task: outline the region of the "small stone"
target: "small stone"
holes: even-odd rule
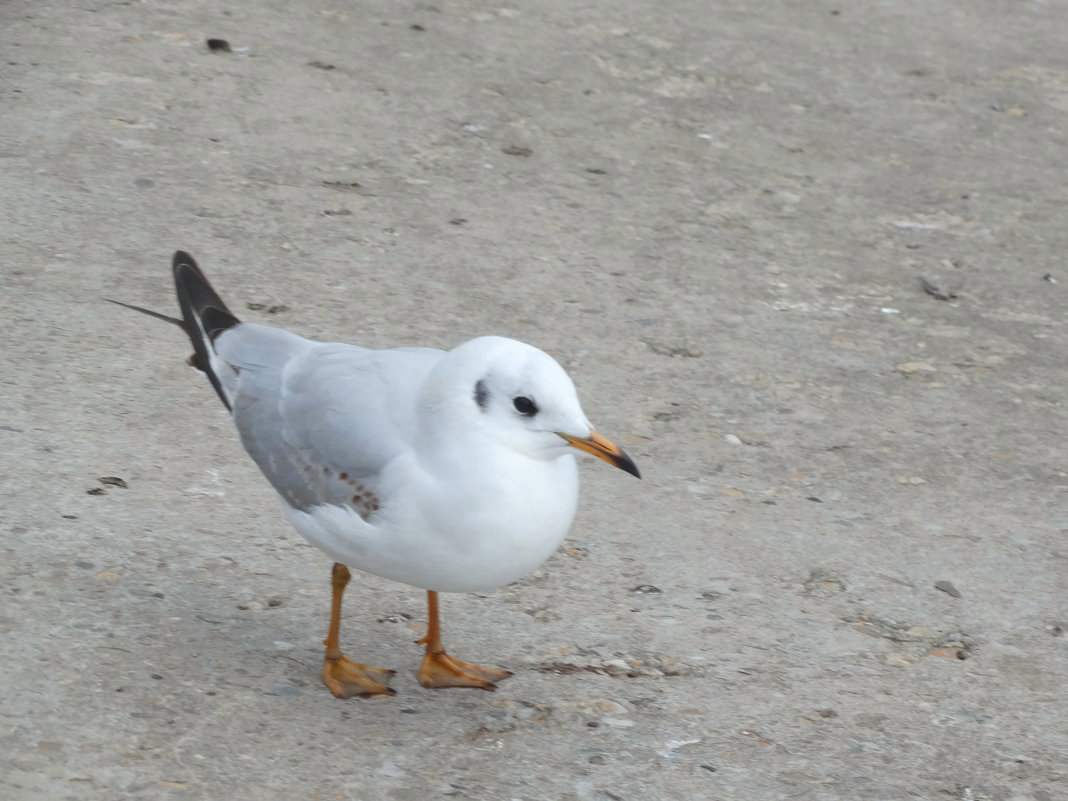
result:
[[[817,714],[822,718],[827,719],[834,718],[838,717],[838,713],[835,710],[828,708],[817,710]]]
[[[950,582],[945,580],[939,580],[934,583],[934,587],[939,590],[955,598],[961,598],[962,596],[961,592]]]
[[[603,698],[591,700],[590,705],[593,710],[602,715],[611,715],[615,716],[629,714],[629,708],[615,701]]]
[[[391,623],[400,623],[407,622],[412,620],[412,616],[404,612],[395,612],[376,619],[380,623],[386,622]]]
[[[514,156],[527,157],[531,156],[533,152],[530,148],[522,146],[511,145],[501,149],[503,153]]]
[[[733,434],[724,434],[724,439],[727,443],[737,445],[743,444],[743,442],[740,438]]]
[[[95,567],[94,563],[86,561],[77,561],[74,566],[84,569],[91,569]]]
[[[588,762],[591,764],[595,764],[599,765],[606,764],[608,760],[606,756],[601,754],[597,754],[589,757]]]
[[[98,481],[102,484],[108,486],[113,486],[124,489],[129,488],[127,484],[122,478],[114,476],[106,476],[98,478]]]
[[[674,740],[668,740],[663,748],[656,753],[663,758],[671,759],[678,756],[678,750],[683,747],[690,745],[701,743],[701,738],[692,738],[694,739]]]
[[[938,371],[935,367],[925,362],[906,362],[895,365],[897,370],[905,374],[913,374],[919,372],[934,372]]]
[[[629,719],[606,716],[601,719],[601,723],[607,726],[619,728],[626,728],[634,726],[635,722]]]
[[[631,589],[631,592],[642,594],[658,594],[662,593],[662,590],[650,584],[642,584]]]
[[[923,626],[914,626],[905,632],[908,637],[919,639],[925,639],[930,637],[934,634],[932,630]]]
[[[963,660],[966,658],[963,649],[959,647],[940,647],[931,649],[928,653],[932,656],[944,658]]]
[[[921,477],[915,476],[898,476],[894,478],[899,484],[917,486],[922,485],[927,483],[926,480]]]

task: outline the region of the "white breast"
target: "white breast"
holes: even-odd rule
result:
[[[451,592],[486,590],[516,581],[540,565],[557,549],[571,527],[577,507],[578,488],[577,467],[571,454],[549,461],[522,459],[522,465],[500,463],[500,459],[485,464],[476,482],[468,471],[462,488],[439,480],[428,485],[425,474],[413,472],[410,465],[396,465],[394,471],[408,475],[399,481],[387,472],[382,482],[394,488],[382,499],[382,508],[366,522],[350,507],[318,506],[301,512],[285,505],[287,517],[298,532],[337,561],[359,570],[424,589]]]

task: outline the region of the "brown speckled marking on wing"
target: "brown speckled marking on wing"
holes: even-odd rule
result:
[[[350,480],[348,482],[353,490],[353,494],[346,505],[350,506],[365,521],[379,509],[380,505],[378,499],[373,493],[357,482]]]
[[[350,491],[344,494],[348,497],[339,500],[336,492],[332,493],[335,501],[354,510],[365,522],[381,507],[376,495],[363,485],[349,476],[347,472],[341,472],[334,477],[338,481],[346,485]],[[328,479],[332,476],[333,472],[329,467],[323,466],[323,475]]]
[[[335,473],[330,466],[316,467],[308,463],[299,451],[286,443],[283,448],[291,481],[276,487],[290,505],[297,509],[305,510],[314,506],[333,504],[350,507],[365,521],[380,509],[380,501],[372,491],[346,472]]]

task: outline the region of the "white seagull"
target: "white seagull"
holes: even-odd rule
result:
[[[470,664],[447,654],[441,642],[437,593],[491,589],[517,580],[545,561],[559,546],[571,526],[577,508],[578,480],[573,448],[589,453],[640,478],[636,465],[621,449],[595,432],[582,411],[573,384],[559,364],[542,350],[496,335],[476,338],[448,351],[425,348],[369,349],[346,344],[314,342],[280,329],[239,321],[221,300],[191,256],[179,250],[172,259],[181,320],[123,303],[119,304],[181,326],[193,343],[189,364],[205,373],[233,418],[244,447],[282,499],[284,513],[296,531],[335,560],[332,573],[333,598],[322,679],[336,697],[394,695],[388,683],[394,671],[364,665],[344,657],[339,646],[341,599],[350,574],[347,566],[427,590],[428,625],[418,681],[428,688],[471,687],[491,690],[512,672]]]

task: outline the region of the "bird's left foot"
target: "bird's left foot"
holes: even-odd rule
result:
[[[418,674],[418,680],[422,686],[429,688],[469,687],[492,691],[496,689],[496,683],[514,675],[511,671],[500,669],[481,667],[455,658],[442,651],[437,653],[426,653]]]

